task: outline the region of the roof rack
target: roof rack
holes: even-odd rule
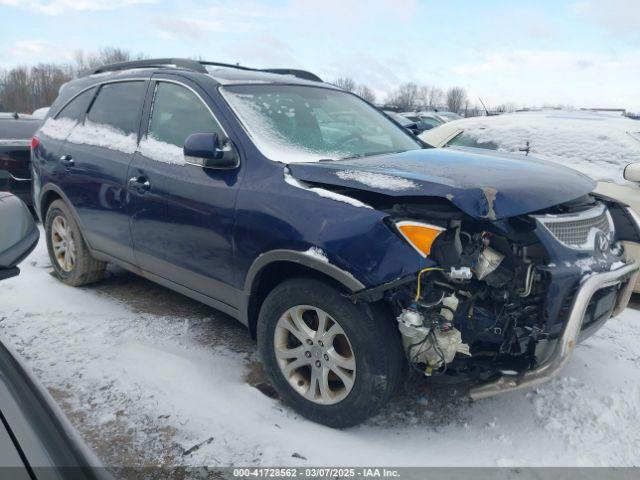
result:
[[[262,69],[262,71],[270,73],[288,75],[292,75],[298,78],[313,81],[322,82],[322,79],[315,74],[311,72],[303,70],[295,69],[284,69],[276,68],[274,69]]]
[[[164,67],[173,66],[180,68],[197,71],[203,73],[207,73],[206,69],[201,62],[194,60],[178,58],[162,58],[160,59],[147,59],[123,62],[120,62],[99,67],[88,72],[89,75],[112,71],[140,68]]]
[[[168,67],[176,67],[203,73],[209,73],[205,66],[216,66],[241,70],[259,72],[287,75],[292,75],[301,79],[313,81],[322,82],[322,79],[313,73],[308,71],[296,69],[282,69],[278,68],[270,69],[259,69],[233,64],[177,58],[163,58],[159,59],[147,59],[115,63],[98,67],[87,72],[86,75],[89,75],[113,71],[141,68]]]

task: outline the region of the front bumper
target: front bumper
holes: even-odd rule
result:
[[[577,291],[567,320],[551,354],[541,363],[532,369],[515,375],[503,375],[497,380],[474,387],[470,391],[470,395],[473,400],[483,399],[500,393],[530,387],[545,382],[561,370],[571,355],[581,336],[583,320],[591,299],[595,293],[602,289],[619,285],[618,295],[612,316],[616,315],[626,308],[640,272],[638,265],[633,261],[620,268],[611,271],[594,274],[583,278]]]

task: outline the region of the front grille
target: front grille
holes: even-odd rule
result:
[[[604,205],[599,205],[586,211],[574,214],[552,215],[541,215],[534,217],[558,240],[565,245],[571,248],[581,250],[590,250],[594,248],[594,243],[597,232],[603,232],[610,241],[613,235],[613,224],[610,216]]]

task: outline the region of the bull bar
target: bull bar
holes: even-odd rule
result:
[[[563,368],[578,342],[584,317],[592,297],[598,290],[620,284],[624,284],[619,294],[611,316],[616,316],[625,309],[630,299],[635,284],[640,271],[638,265],[633,261],[617,269],[611,271],[594,274],[583,278],[577,291],[567,320],[550,356],[546,360],[530,370],[516,374],[504,374],[496,380],[470,388],[470,395],[473,400],[487,398],[500,393],[526,388],[540,384],[548,380],[559,372]]]

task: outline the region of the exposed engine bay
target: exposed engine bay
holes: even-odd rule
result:
[[[473,364],[485,356],[495,366],[496,357],[503,357],[503,368],[526,368],[534,361],[532,357],[538,335],[542,333],[540,314],[542,298],[537,294],[544,290],[543,273],[535,271],[535,265],[544,263],[539,248],[517,245],[503,237],[487,231],[463,229],[460,221],[453,221],[442,236],[434,243],[433,256],[439,267],[424,268],[419,273],[412,299],[401,298],[409,293],[406,289],[396,292],[394,300],[401,308],[397,318],[406,353],[411,366],[429,376],[449,372],[471,377],[482,372],[473,372]]]
[[[540,340],[549,338],[544,307],[549,294],[550,274],[549,256],[535,233],[537,220],[530,216],[519,216],[497,224],[460,217],[443,221],[436,218],[445,216],[430,213],[431,222],[442,227],[442,233],[434,241],[428,258],[434,260],[435,265],[418,271],[417,280],[386,291],[385,296],[392,304],[408,361],[413,369],[427,376],[440,378],[444,381],[483,380],[501,372],[520,372],[536,366],[536,346]],[[568,210],[575,211],[592,209],[595,203],[591,200],[573,205],[565,205],[547,214],[552,217]],[[614,245],[612,232],[611,252],[620,256],[619,245]]]

